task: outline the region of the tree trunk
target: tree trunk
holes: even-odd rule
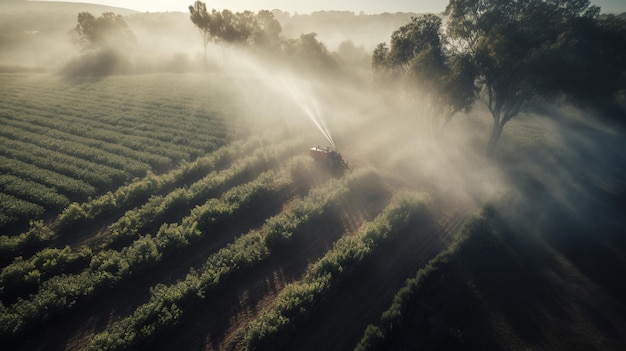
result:
[[[494,151],[498,141],[501,135],[503,128],[505,124],[505,120],[501,120],[498,118],[494,118],[494,122],[491,130],[489,139],[486,150],[486,154],[490,157],[493,156]]]

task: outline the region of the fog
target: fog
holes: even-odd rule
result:
[[[300,34],[316,32],[318,40],[328,52],[328,60],[321,63],[305,57],[279,57],[268,54],[259,54],[243,47],[209,44],[206,59],[200,35],[185,13],[126,13],[123,18],[134,38],[130,45],[114,37],[107,46],[98,51],[86,51],[78,45],[75,30],[77,12],[84,10],[78,6],[70,10],[41,12],[12,10],[0,12],[0,70],[5,71],[39,71],[59,75],[60,79],[90,77],[100,79],[109,74],[183,73],[188,74],[220,74],[235,88],[234,104],[241,106],[252,132],[278,136],[276,129],[284,129],[283,135],[301,136],[315,145],[329,145],[341,152],[352,168],[375,167],[388,181],[390,186],[428,192],[443,200],[461,204],[470,211],[505,194],[516,194],[522,198],[527,189],[520,187],[531,179],[553,194],[559,205],[577,214],[585,213],[595,202],[605,201],[600,197],[623,188],[622,154],[623,140],[620,133],[603,125],[588,112],[563,105],[545,104],[542,112],[520,115],[507,126],[495,157],[485,157],[485,145],[491,120],[488,112],[479,101],[470,114],[458,113],[442,131],[434,129],[423,100],[409,91],[380,93],[373,84],[369,59],[376,44],[389,40],[391,33],[415,14],[358,15],[342,12],[315,13],[311,15],[293,15],[277,12],[276,17],[282,25],[282,38],[297,39]],[[410,97],[391,101],[383,97],[390,94]]]

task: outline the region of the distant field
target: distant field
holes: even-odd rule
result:
[[[2,74],[0,78],[0,122],[2,126],[0,130],[0,190],[3,201],[0,210],[0,230],[9,231],[13,228],[22,228],[28,219],[50,218],[72,202],[79,202],[115,189],[137,177],[144,177],[148,172],[159,174],[176,166],[183,161],[192,161],[230,142],[241,130],[228,108],[218,90],[209,88],[211,83],[192,76],[168,76],[114,77],[95,82],[65,82],[58,76],[27,74]]]

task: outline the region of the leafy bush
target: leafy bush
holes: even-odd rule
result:
[[[357,234],[339,239],[325,256],[309,267],[300,282],[289,285],[283,289],[277,298],[275,303],[248,324],[244,333],[244,343],[246,349],[270,349],[281,348],[289,332],[294,330],[302,321],[306,320],[319,303],[341,284],[342,280],[361,265],[364,261],[373,256],[381,243],[396,234],[419,216],[427,212],[427,198],[423,196],[416,196],[404,194],[395,195],[389,204],[375,220],[362,226]]]
[[[481,213],[473,217],[463,225],[456,235],[455,243],[432,259],[426,266],[418,270],[414,277],[407,279],[405,286],[398,290],[394,297],[391,305],[381,316],[380,320],[376,323],[368,326],[355,350],[361,351],[370,350],[384,350],[390,347],[389,342],[394,339],[394,334],[403,328],[408,319],[408,309],[417,303],[420,296],[427,290],[429,286],[449,275],[449,272],[454,261],[458,261],[462,252],[471,249],[477,236],[486,236],[483,234],[491,232],[490,225],[491,216],[488,209],[484,209]]]
[[[272,251],[271,245],[286,241],[302,230],[305,224],[310,224],[321,217],[330,208],[332,203],[337,203],[355,189],[351,188],[365,178],[371,177],[373,170],[356,171],[342,180],[333,180],[313,191],[303,199],[295,203],[286,211],[269,219],[258,232],[248,232],[209,257],[199,271],[190,271],[185,280],[170,286],[152,289],[149,301],[139,307],[130,315],[112,324],[103,332],[94,336],[88,349],[100,350],[128,349],[136,346],[164,328],[177,324],[185,310],[189,309],[194,300],[202,299],[221,285],[236,272],[260,263],[268,258]],[[176,313],[172,313],[170,306],[176,305]]]
[[[50,240],[54,234],[52,230],[43,223],[40,219],[39,221],[30,221],[30,229],[27,231],[17,236],[0,236],[0,257],[6,258],[15,257],[19,254],[29,250],[31,250],[42,245]]]

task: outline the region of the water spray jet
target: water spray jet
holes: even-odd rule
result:
[[[302,92],[302,89],[296,89],[294,82],[283,79],[282,83],[284,90],[288,92],[293,101],[297,104],[303,112],[329,142],[333,149],[335,148],[335,144],[331,134],[323,118],[318,104],[310,91],[306,94]]]

